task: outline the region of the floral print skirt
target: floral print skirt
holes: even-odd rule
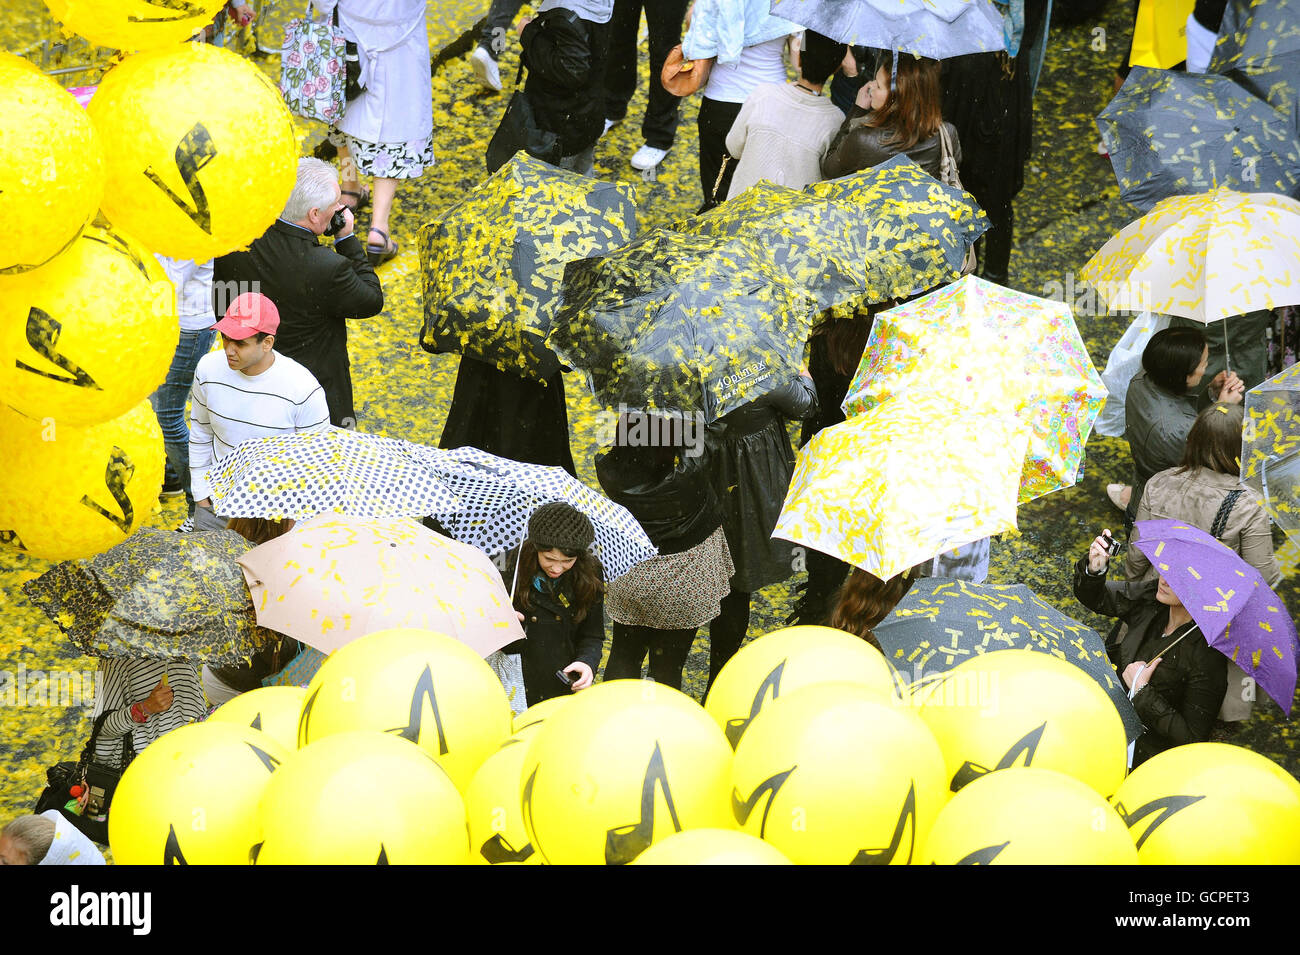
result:
[[[336,146],[347,148],[361,173],[365,175],[396,179],[418,179],[435,161],[432,130],[426,140],[401,143],[372,143],[358,139],[331,126],[328,139]]]

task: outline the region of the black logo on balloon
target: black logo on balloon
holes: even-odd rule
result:
[[[111,230],[111,224],[98,213],[92,224],[99,232],[86,231],[82,234],[86,240],[104,245],[131,261],[144,278],[151,279],[152,275],[144,259],[120,236]]]
[[[674,830],[678,833],[682,831],[670,788],[660,744],[656,740],[656,745],[648,763],[644,777],[640,803],[640,820],[636,823],[607,830],[605,860],[607,865],[621,865],[631,862],[652,843],[655,819],[655,787],[661,788]]]
[[[178,840],[173,826],[169,824],[169,834],[165,843],[163,865],[188,865],[180,848]]]
[[[250,865],[256,864],[257,859],[264,844],[264,842],[259,842],[250,847],[248,859]]]
[[[421,733],[424,704],[427,699],[432,711],[437,729],[439,744],[439,753],[445,755],[449,752],[434,687],[431,666],[427,664],[416,685],[411,701],[408,723],[405,727],[391,728],[385,731],[393,733],[418,745]]]
[[[883,848],[858,850],[850,865],[890,865],[895,858],[903,842],[904,834],[908,833],[908,844],[906,864],[911,864],[915,843],[916,801],[914,780],[910,786],[896,825],[890,844]]]
[[[103,390],[89,374],[55,349],[62,331],[62,324],[40,308],[34,306],[29,309],[25,330],[26,340],[33,351],[68,374],[66,376],[38,369],[19,360],[15,360],[15,367],[58,382],[95,390]]]
[[[734,749],[748,726],[761,710],[769,692],[772,699],[776,699],[779,695],[780,682],[786,660],[782,660],[765,678],[759,686],[753,700],[748,718],[741,718],[729,719],[725,731],[726,737]]]
[[[309,731],[309,724],[315,703],[322,689],[318,687],[310,696],[304,705],[299,724],[297,737],[299,749],[305,746],[310,742]]]
[[[777,793],[797,767],[797,765],[774,775],[762,782],[746,801],[740,798],[739,791],[733,788],[732,805],[734,815],[740,825],[744,826],[759,802],[766,793],[768,797],[760,823],[760,838],[764,838],[768,818]]]
[[[532,839],[532,844],[545,859],[538,836],[533,826],[533,816],[532,803],[533,793],[539,767],[535,767],[524,785],[521,800],[521,813],[526,831]]]
[[[1136,842],[1136,848],[1140,850],[1144,842],[1153,834],[1155,830],[1176,813],[1206,798],[1204,795],[1172,795],[1153,800],[1130,812],[1126,810],[1122,802],[1117,802],[1114,807],[1128,827],[1133,830],[1134,825],[1149,815],[1157,814]]]
[[[523,862],[534,854],[532,843],[526,843],[521,849],[516,850],[499,834],[495,834],[483,843],[480,849],[480,854],[490,864],[496,864],[516,862]]]
[[[250,728],[261,730],[262,726],[261,714],[258,712],[250,724]]]
[[[958,861],[956,865],[989,865],[1010,843],[1008,841],[998,845],[984,847],[968,854]]]
[[[211,217],[208,200],[198,177],[199,172],[216,157],[217,153],[206,127],[200,122],[194,125],[179,142],[174,153],[175,165],[193,202],[192,206],[168,187],[150,166],[143,174],[152,182],[205,233],[211,234]]]
[[[10,545],[22,550],[27,550],[16,531],[10,530],[0,530],[0,544]]]
[[[121,512],[121,516],[113,514],[86,495],[82,496],[80,503],[109,520],[120,529],[123,534],[129,534],[134,517],[134,509],[127,493],[127,485],[134,476],[136,466],[122,448],[114,446],[110,455],[105,474],[105,485]]]
[[[950,785],[950,791],[956,792],[973,781],[991,772],[1011,768],[1020,756],[1024,755],[1024,766],[1029,767],[1046,728],[1046,722],[1027,734],[1010,747],[995,767],[991,770],[979,764],[967,760],[955,773]]]
[[[280,760],[261,749],[252,743],[247,744],[269,772],[273,773],[280,764]]]
[[[390,864],[387,856],[385,848],[381,841],[381,849],[375,865],[382,865],[386,866]]]

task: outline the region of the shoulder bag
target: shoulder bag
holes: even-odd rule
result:
[[[661,72],[661,83],[664,89],[675,96],[682,97],[688,96],[702,89],[707,81],[716,57],[706,59],[692,60],[685,59],[682,44],[677,44],[668,54]]]
[[[941,156],[940,169],[941,174],[940,179],[947,185],[964,190],[959,174],[956,159],[946,124],[942,120],[939,127],[939,134]],[[977,256],[973,244],[967,249],[962,266],[962,275],[972,274],[977,266]]]
[[[40,814],[51,809],[59,809],[72,825],[89,838],[102,844],[108,844],[107,816],[115,790],[123,774],[135,755],[132,734],[128,732],[122,739],[122,752],[118,766],[97,762],[95,758],[95,747],[105,721],[113,710],[106,710],[95,720],[90,737],[83,749],[78,762],[60,762],[46,771],[47,786],[38,799],[32,812]],[[74,798],[70,792],[72,785],[82,785],[89,789],[90,795],[83,814],[72,813],[64,808]]]
[[[523,76],[524,68],[522,59],[516,78],[516,85],[497,129],[489,143],[485,158],[489,174],[494,173],[511,159],[518,151],[523,150],[533,157],[555,165],[561,159],[559,138],[557,134],[541,127],[538,123],[530,102],[520,84]]]

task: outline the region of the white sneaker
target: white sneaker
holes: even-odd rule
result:
[[[619,121],[606,118],[604,122],[604,128],[602,134],[602,136],[608,133]]]
[[[666,157],[668,150],[652,147],[647,144],[642,146],[633,156],[630,161],[631,166],[635,169],[642,171],[654,168]]]
[[[471,55],[470,62],[475,75],[483,85],[495,91],[501,91],[502,87],[498,65],[485,48],[478,46]]]

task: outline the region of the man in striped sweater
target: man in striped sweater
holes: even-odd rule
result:
[[[272,300],[258,293],[243,293],[234,300],[215,329],[222,335],[223,351],[206,354],[198,364],[191,393],[190,446],[191,487],[196,504],[193,530],[224,529],[226,521],[211,507],[209,469],[242,442],[270,435],[329,429],[330,418],[324,391],[311,372],[293,359],[274,352],[275,334],[279,326],[279,313]]]

